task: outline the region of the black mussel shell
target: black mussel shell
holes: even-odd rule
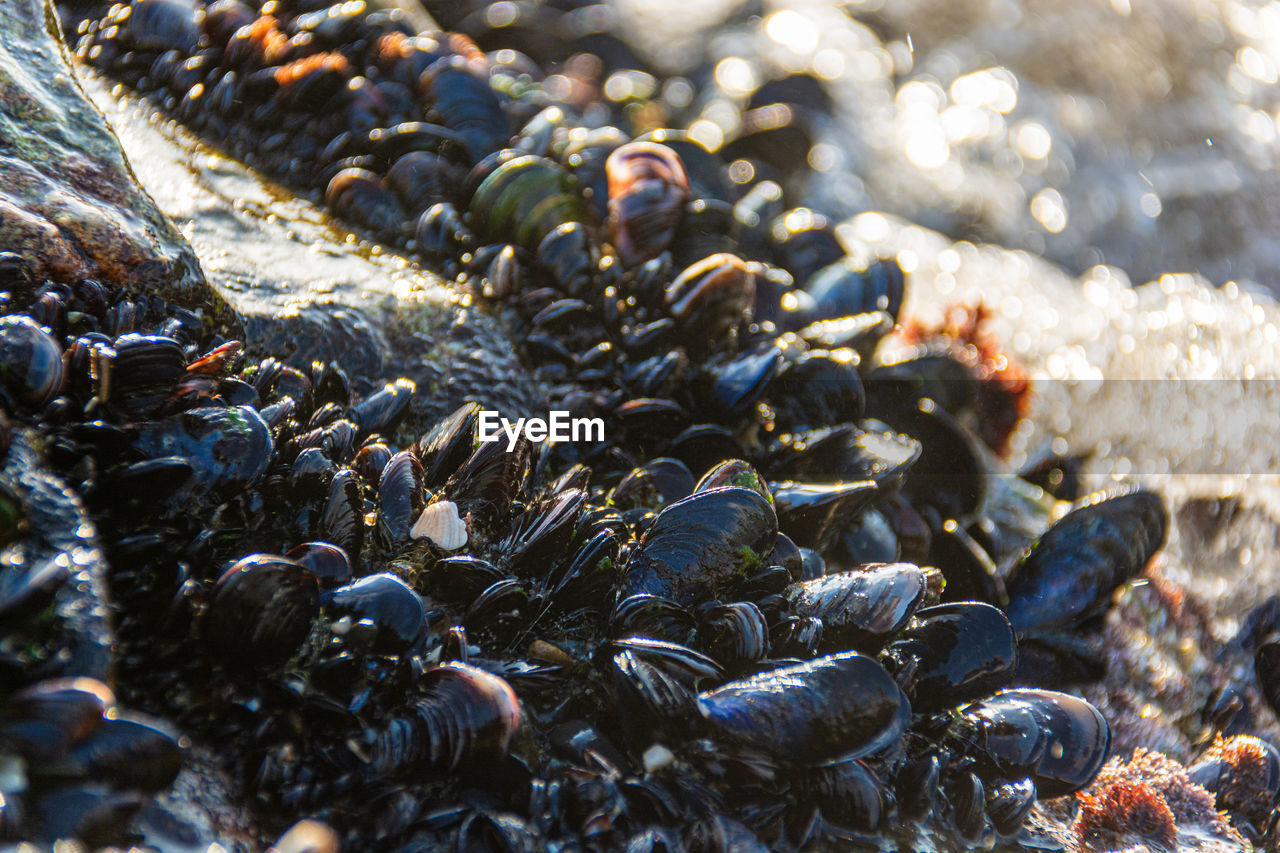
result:
[[[735,602],[714,607],[703,614],[698,630],[699,646],[726,667],[738,667],[767,657],[769,652],[769,628],[764,615],[756,605],[750,602]]]
[[[1040,797],[1046,799],[1070,794],[1087,786],[1097,774],[1109,755],[1111,740],[1110,726],[1099,710],[1083,699],[1054,691],[1034,689],[1015,689],[1003,691],[963,709],[959,718],[952,726],[951,735],[960,737],[961,751],[975,759],[981,772],[991,779],[1028,777],[1033,781]]]
[[[418,683],[424,695],[409,700],[401,715],[387,723],[378,733],[371,749],[368,771],[374,780],[386,780],[429,769],[441,772],[453,771],[463,765],[491,764],[505,757],[520,720],[520,703],[508,683],[499,677],[463,663],[447,662],[426,672]]]
[[[424,473],[416,455],[409,451],[402,451],[394,455],[383,470],[378,485],[378,531],[384,541],[393,548],[402,546],[409,542],[411,529],[425,506],[427,496],[422,485]]]
[[[631,471],[614,489],[610,497],[611,505],[621,510],[642,507],[656,510],[687,497],[694,491],[694,478],[688,467],[682,462],[671,458],[659,457]]]
[[[840,757],[850,759],[870,755],[898,741],[912,714],[908,700],[881,665],[873,659],[853,651],[773,670],[699,694],[698,705],[710,731],[718,737],[765,750],[786,761],[812,765]]]
[[[886,515],[877,508],[873,506],[864,510],[842,533],[839,540],[840,553],[847,565],[860,565],[870,563],[887,563],[901,560],[909,562],[916,559],[916,555],[904,555],[898,537]]]
[[[946,579],[943,601],[981,601],[1002,607],[1008,602],[1005,587],[991,558],[963,527],[953,520],[946,520],[938,530],[931,531],[928,563],[938,568]]]
[[[916,505],[932,507],[945,518],[964,518],[979,510],[985,496],[986,468],[978,440],[958,421],[930,399],[923,399],[890,412],[883,412],[886,420],[896,429],[919,441],[923,450],[907,474],[904,490]]]
[[[470,602],[494,584],[507,578],[506,574],[485,560],[469,555],[450,555],[439,560],[433,564],[427,577],[427,589],[432,596],[448,602]]]
[[[458,505],[458,513],[464,517],[470,515],[472,522],[484,526],[505,514],[529,474],[532,446],[527,439],[521,438],[510,452],[505,442],[497,440],[482,444],[453,474],[441,489],[443,494]]]
[[[182,456],[190,461],[194,474],[181,493],[200,499],[224,498],[257,481],[270,463],[274,450],[274,441],[266,424],[255,409],[248,407],[223,408],[206,406],[166,418],[147,422],[141,426],[135,446],[149,457]]]
[[[398,576],[385,572],[363,577],[352,583],[324,593],[322,601],[326,610],[335,617],[349,616],[354,620],[370,620],[376,628],[375,648],[390,654],[405,652],[421,638],[426,628],[427,612],[422,598]]]
[[[336,471],[329,482],[328,495],[321,515],[319,532],[323,539],[343,548],[348,555],[359,555],[364,541],[364,530],[363,503],[358,476],[350,469],[344,468]]]
[[[741,324],[749,323],[755,298],[755,275],[746,263],[735,255],[723,253],[709,256],[685,269],[666,289],[664,303],[680,331],[682,342],[691,349],[707,350],[720,347]]]
[[[555,162],[535,155],[521,155],[501,164],[479,184],[469,206],[473,230],[493,241],[510,243],[533,253],[548,235],[565,223],[586,221],[588,214],[573,177]]]
[[[709,381],[708,397],[716,419],[731,422],[752,408],[758,401],[783,363],[782,352],[777,346],[771,344],[767,347],[740,355],[730,362],[712,368],[713,377]]]
[[[546,572],[547,565],[564,551],[586,503],[587,495],[581,489],[571,488],[560,492],[531,508],[516,526],[508,540],[501,547],[508,558],[511,571],[518,575],[529,576]]]
[[[286,555],[290,559],[294,560],[312,573],[322,587],[331,588],[347,583],[352,577],[353,570],[349,556],[342,548],[327,542],[306,542],[293,547]]]
[[[773,497],[768,486],[758,472],[748,463],[739,459],[731,459],[720,463],[709,469],[696,484],[693,492],[701,492],[730,487],[747,489],[758,493],[769,502],[773,503]]]
[[[772,547],[777,532],[777,518],[771,505],[756,492],[738,488],[726,488],[697,493],[665,508],[653,523],[627,567],[626,587],[628,594],[649,593],[689,605],[718,596],[722,590],[750,575]]]
[[[793,431],[857,421],[862,418],[865,394],[858,371],[859,357],[851,348],[836,351],[810,350],[783,369],[769,387],[765,397],[777,414],[776,418],[779,430]]]
[[[898,772],[896,783],[896,795],[901,815],[911,821],[920,821],[932,813],[940,785],[941,771],[941,762],[938,754],[929,754],[906,762]]]
[[[895,260],[876,260],[864,268],[851,258],[846,258],[819,270],[803,287],[814,300],[810,321],[826,320],[878,311],[885,311],[896,321],[905,296],[905,275]]]
[[[182,766],[184,749],[178,734],[161,721],[136,714],[118,714],[102,721],[101,727],[68,754],[66,760],[46,768],[56,777],[72,776],[94,781],[106,781],[118,788],[142,790],[151,793],[165,789],[171,784]],[[41,775],[42,768],[33,768],[33,776]]]
[[[37,764],[65,753],[76,743],[90,736],[100,728],[108,712],[115,708],[115,696],[107,685],[95,679],[81,677],[46,680],[24,688],[9,698],[0,723],[0,742],[6,751],[22,756],[28,763]]]
[[[0,319],[0,386],[16,407],[26,407],[36,410],[43,408],[61,393],[64,381],[62,350],[55,339],[26,316],[10,315]]]
[[[844,527],[855,521],[860,513],[878,494],[878,489],[872,480],[828,485],[801,483],[770,484],[780,527],[799,545],[821,551],[825,550]]]
[[[1139,490],[1106,498],[1095,497],[1058,520],[1015,565],[1006,578],[1009,600],[1006,612],[1018,636],[1072,626],[1107,607],[1112,592],[1140,572],[1164,542],[1168,517],[1161,498],[1152,492]]]
[[[467,403],[439,422],[416,443],[415,448],[424,467],[426,487],[434,491],[444,485],[445,481],[466,461],[473,451],[481,407],[475,403]]]
[[[834,763],[822,765],[808,770],[798,783],[799,791],[822,810],[823,817],[838,826],[860,833],[874,833],[879,830],[883,818],[889,814],[884,798],[886,791],[881,781],[865,763],[857,759],[848,759]]]
[[[986,793],[986,814],[998,834],[1006,838],[1016,835],[1026,817],[1037,802],[1037,793],[1034,783],[1029,779],[1022,779],[988,789]]]
[[[464,141],[472,162],[477,162],[487,156],[504,148],[511,136],[511,128],[496,92],[490,85],[487,75],[480,72],[473,63],[461,56],[451,56],[440,59],[427,70],[419,81],[419,88],[433,100],[434,109],[441,123],[458,134]]]
[[[387,384],[381,389],[352,407],[353,417],[362,435],[366,436],[374,433],[391,434],[407,412],[417,386],[410,380],[402,378]]]
[[[689,643],[694,635],[695,618],[689,610],[668,599],[640,592],[621,599],[615,607],[611,616],[611,635],[616,636],[645,636],[683,644]]]
[[[865,566],[858,570],[842,572],[795,584],[785,594],[795,614],[821,619],[824,626],[823,648],[873,650],[902,629],[925,601],[929,583],[926,571],[912,564],[894,563]]]
[[[690,195],[689,185],[680,157],[669,147],[656,142],[636,141],[621,145],[609,155],[605,167],[608,181],[610,238],[625,267],[633,267],[661,254],[670,243]]]
[[[894,671],[910,673],[910,687],[906,688],[916,712],[930,713],[987,695],[1008,682],[1016,668],[1017,646],[1013,631],[1003,613],[995,607],[979,602],[959,602],[922,609],[898,637],[885,648],[885,655],[895,662]]]
[[[310,631],[312,622],[319,612],[319,586],[314,575],[296,561],[277,555],[257,554],[243,558],[228,569],[217,582],[201,625],[201,634],[210,651],[231,665],[268,665],[282,661],[293,655]]]

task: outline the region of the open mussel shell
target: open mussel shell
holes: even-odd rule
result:
[[[1152,492],[1139,490],[1110,497],[1095,496],[1054,523],[1005,577],[1010,601],[1005,611],[1019,636],[1073,626],[1106,607],[1113,591],[1141,571],[1164,542],[1168,518],[1161,498]]]
[[[925,603],[929,582],[927,571],[906,562],[865,566],[860,569],[833,574],[793,585],[784,593],[795,614],[820,619],[823,624],[823,648],[872,650],[904,628],[915,613]]]
[[[784,761],[815,765],[837,757],[849,759],[870,755],[895,743],[905,730],[911,715],[910,703],[884,668],[876,660],[852,651],[769,671],[699,694],[698,706],[712,735],[765,750]]]
[[[910,673],[911,686],[907,689],[916,712],[930,713],[987,695],[1007,683],[1012,676],[1017,663],[1017,646],[1014,633],[1003,613],[995,607],[979,602],[959,602],[921,609],[898,637],[885,648],[884,654],[896,663],[895,671]]]
[[[1109,755],[1111,740],[1110,727],[1100,711],[1084,699],[1054,691],[1034,689],[1011,689],[965,707],[951,727],[950,734],[959,740],[961,751],[973,758],[984,778],[1031,778],[1041,799],[1046,799],[1070,794],[1087,786],[1097,774]]]
[[[626,587],[628,594],[647,593],[688,605],[717,596],[723,590],[750,574],[772,547],[777,531],[777,520],[772,506],[756,492],[738,488],[725,488],[696,493],[665,508],[653,523],[627,566]]]
[[[276,555],[256,554],[241,559],[227,570],[216,583],[201,625],[201,635],[211,651],[231,665],[270,665],[291,657],[309,633],[312,622],[319,612],[320,588],[314,575],[295,560]]]

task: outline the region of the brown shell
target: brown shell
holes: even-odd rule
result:
[[[722,253],[707,257],[684,270],[668,287],[665,294],[665,302],[670,314],[682,331],[685,342],[690,345],[714,345],[744,322],[750,323],[755,296],[755,276],[743,259],[731,254]]]
[[[640,141],[621,145],[606,160],[609,198],[609,227],[612,242],[625,267],[631,267],[657,256],[670,244],[685,206],[690,199],[689,183],[679,156],[670,148],[662,144]]]

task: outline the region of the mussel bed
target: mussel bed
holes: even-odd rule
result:
[[[465,34],[416,32],[399,12],[346,3],[136,0],[89,12],[68,6],[83,63],[124,83],[212,143],[298,192],[311,194],[351,228],[457,280],[459,291],[502,319],[553,409],[604,421],[604,442],[481,441],[481,408],[469,403],[425,431],[415,428],[418,388],[407,378],[349,376],[340,364],[250,357],[197,313],[99,281],[38,281],[30,258],[0,251],[0,395],[6,458],[37,461],[70,497],[56,524],[95,530],[115,618],[114,695],[108,666],[59,653],[86,629],[70,617],[74,573],[36,547],[72,552],[6,465],[0,613],[7,621],[0,750],[22,758],[27,785],[3,805],[5,837],[127,843],[130,818],[175,779],[190,742],[211,747],[262,844],[305,817],[323,822],[344,849],[804,849],[910,842],[923,828],[957,848],[1019,845],[1036,804],[1085,790],[1110,756],[1111,730],[1101,711],[1067,689],[1100,678],[1106,662],[1097,631],[1118,589],[1139,576],[1165,540],[1168,517],[1160,496],[1146,490],[1079,496],[1068,478],[1006,476],[999,456],[1031,393],[1025,379],[980,335],[900,334],[906,276],[893,259],[858,259],[820,214],[787,204],[789,180],[775,154],[804,124],[745,131],[714,153],[677,129],[638,131],[633,110],[591,111],[550,95],[538,66],[567,58],[482,50]],[[996,487],[1015,491],[1035,541],[986,512]],[[1261,838],[1272,809],[1237,807],[1236,831]],[[1227,787],[1211,753],[1192,771],[1208,790]],[[731,177],[747,161],[754,181]]]

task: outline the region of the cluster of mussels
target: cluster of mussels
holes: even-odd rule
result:
[[[150,96],[192,128],[295,189],[320,192],[335,215],[461,280],[506,320],[555,408],[605,419],[607,440],[588,446],[478,441],[479,407],[468,404],[421,436],[403,434],[417,388],[405,378],[378,387],[331,364],[246,363],[240,343],[219,339],[192,312],[128,297],[96,282],[35,282],[21,256],[3,255],[0,384],[6,411],[83,501],[103,543],[119,630],[118,689],[126,703],[161,715],[217,754],[266,835],[308,815],[332,825],[348,848],[775,850],[911,834],[923,822],[968,847],[1016,837],[1035,802],[1085,787],[1109,755],[1109,724],[1085,699],[1047,689],[1097,678],[1105,662],[1094,631],[1117,588],[1140,572],[1165,539],[1166,513],[1158,496],[1142,491],[1084,499],[1030,545],[1018,525],[986,511],[989,492],[1021,482],[991,471],[1026,402],[1026,385],[974,330],[891,349],[906,282],[894,261],[855,262],[821,215],[788,205],[776,181],[735,182],[732,165],[674,129],[634,140],[615,126],[586,127],[540,87],[537,64],[514,54],[490,58],[462,35],[415,33],[397,12],[271,0],[257,10],[239,1],[135,0],[81,25],[80,57]],[[182,753],[163,723],[90,750],[100,766],[62,760],[103,730],[91,715],[26,711],[46,668],[15,656],[0,744],[25,760],[35,803],[42,771],[84,794],[83,822],[5,816],[11,835],[119,841],[126,811],[172,780]],[[8,560],[3,575],[5,633],[48,631],[47,610],[18,604],[62,594],[73,574]],[[31,501],[13,500],[4,533],[6,556],[40,528]],[[44,705],[109,712],[101,690],[61,683]],[[1029,499],[1030,525],[1045,530],[1050,507]]]
[[[1085,504],[1058,520],[1008,575],[1004,610],[982,601],[946,601],[944,572],[900,561],[828,568],[822,552],[901,488],[920,446],[882,427],[858,432],[895,448],[885,456],[873,440],[848,442],[846,452],[876,478],[849,483],[770,482],[736,457],[712,466],[698,480],[683,461],[659,457],[603,489],[581,463],[560,471],[551,444],[477,442],[478,407],[468,404],[401,451],[392,439],[416,389],[402,379],[358,400],[337,365],[240,364],[238,343],[210,339],[195,316],[131,302],[93,282],[35,284],[20,256],[3,255],[10,313],[0,320],[0,372],[7,411],[36,429],[47,460],[84,499],[104,542],[120,632],[119,683],[131,701],[162,713],[202,743],[218,745],[245,801],[258,804],[264,825],[312,814],[337,827],[353,848],[456,843],[469,849],[535,849],[552,840],[608,847],[734,849],[895,832],[917,820],[949,821],[968,844],[1014,834],[1037,797],[1061,796],[1087,785],[1106,759],[1111,735],[1104,717],[1083,699],[1042,689],[998,690],[1014,678],[1019,640],[1097,613],[1112,588],[1141,568],[1164,538],[1160,500],[1141,491]],[[115,840],[127,814],[172,780],[182,760],[178,739],[161,723],[118,715],[98,681],[38,682],[8,699],[0,740],[28,763],[37,804],[47,775],[80,798],[54,823],[11,815],[14,835]],[[6,569],[7,614],[34,633],[48,627],[37,601],[59,593],[70,577],[18,562]],[[37,518],[19,501],[6,546],[20,549]],[[865,547],[898,549],[893,524],[876,525]],[[37,680],[42,661],[14,661],[15,682]]]

